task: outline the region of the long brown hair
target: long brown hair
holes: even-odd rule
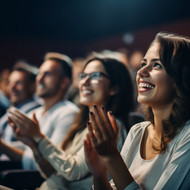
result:
[[[161,32],[156,35],[154,40],[151,45],[155,43],[159,43],[160,47],[159,53],[161,61],[168,75],[169,75],[173,78],[175,88],[173,92],[173,104],[172,111],[170,115],[168,120],[164,120],[163,123],[164,134],[162,135],[161,144],[159,150],[161,153],[165,152],[168,144],[176,135],[183,127],[186,122],[190,119],[190,110],[189,112],[190,105],[190,87],[189,83],[190,79],[190,39],[185,37],[180,36],[178,35]],[[154,116],[151,107],[146,107],[146,119],[150,121],[154,124]]]
[[[110,86],[117,86],[118,90],[116,94],[111,97],[110,98],[106,106],[106,109],[112,111],[114,115],[124,123],[128,132],[129,128],[128,121],[128,116],[129,112],[133,110],[134,106],[133,95],[133,88],[131,78],[129,73],[127,69],[124,65],[124,64],[114,59],[108,58],[101,58],[95,57],[97,58],[90,59],[85,65],[83,69],[84,70],[89,63],[96,60],[101,62],[110,78]],[[63,140],[62,149],[66,149],[67,145],[71,142],[75,135],[80,131],[86,128],[86,123],[89,119],[88,114],[89,114],[89,110],[87,106],[81,105],[80,106],[80,111],[77,115],[73,125],[69,131],[64,141]]]

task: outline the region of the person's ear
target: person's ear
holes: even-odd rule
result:
[[[111,86],[110,93],[111,97],[112,96],[118,93],[119,89],[118,90],[118,86],[113,86],[112,88]]]
[[[67,77],[64,77],[62,80],[61,86],[63,89],[67,89],[69,86],[71,82],[71,79]]]

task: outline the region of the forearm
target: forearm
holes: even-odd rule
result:
[[[37,146],[37,144],[35,144],[32,148],[31,146],[33,153],[34,157],[37,163],[41,174],[44,178],[48,178],[51,174],[55,173],[55,169],[52,166],[48,161],[49,160],[46,160],[40,152]]]
[[[22,159],[23,154],[23,150],[13,147],[5,143],[4,141],[0,140],[0,149],[1,153],[5,154],[12,160],[17,161],[21,161]]]
[[[112,189],[109,182],[107,178],[107,176],[104,178],[96,178],[94,175],[93,178],[94,190],[101,190],[102,189],[107,190],[111,190]]]
[[[113,153],[115,154],[109,157],[104,157],[103,159],[110,174],[118,190],[122,190],[134,180],[129,171],[120,154],[118,150],[117,152]]]

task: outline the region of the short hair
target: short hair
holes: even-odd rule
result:
[[[35,82],[37,74],[38,74],[38,68],[28,63],[24,62],[17,64],[15,64],[12,70],[12,72],[14,71],[18,71],[26,73],[28,76],[29,81],[33,83]]]
[[[45,62],[47,60],[53,60],[57,62],[61,65],[61,73],[63,77],[67,77],[71,79],[72,77],[72,59],[66,55],[60,53],[54,52],[49,52],[45,54],[44,58]]]

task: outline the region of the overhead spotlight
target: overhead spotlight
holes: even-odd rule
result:
[[[123,36],[123,40],[125,44],[129,45],[133,43],[134,42],[134,38],[135,38],[133,34],[131,33],[125,33]]]

